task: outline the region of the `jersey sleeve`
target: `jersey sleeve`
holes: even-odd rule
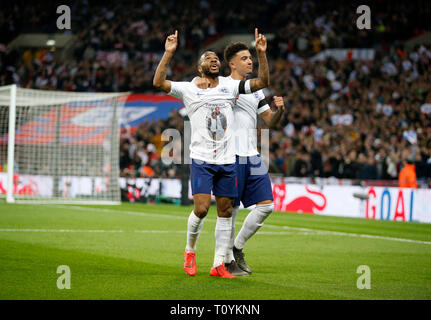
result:
[[[181,99],[183,99],[183,96],[186,89],[189,84],[189,82],[181,82],[171,81],[171,90],[168,94],[168,95]]]
[[[270,107],[263,92],[263,90],[259,90],[258,92],[257,90],[257,96],[259,101],[258,102],[257,114],[260,114],[266,111],[266,110],[270,109]]]
[[[234,96],[238,96],[240,94],[247,94],[251,93],[250,84],[250,80],[239,80],[231,79],[229,82],[232,87],[233,92]]]

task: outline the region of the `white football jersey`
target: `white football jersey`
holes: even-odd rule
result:
[[[270,108],[265,99],[265,96],[262,89],[249,94],[240,94],[235,104],[234,111],[235,150],[237,155],[242,156],[253,156],[258,154],[257,145],[257,116]],[[230,76],[226,78],[233,80]]]
[[[183,100],[191,125],[191,133],[190,158],[200,160],[214,164],[230,164],[235,163],[235,147],[233,137],[233,127],[234,119],[233,108],[240,91],[243,92],[250,92],[249,83],[242,81],[219,77],[219,84],[216,88],[200,89],[192,82],[177,82],[171,81],[171,90],[168,94]]]

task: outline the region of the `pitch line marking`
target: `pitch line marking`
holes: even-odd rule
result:
[[[94,230],[90,230],[81,229],[83,230],[71,229],[24,229],[26,228],[21,229],[13,228],[15,229],[9,228],[0,228],[0,232],[24,232],[47,233],[125,233],[129,232],[136,233],[151,233],[164,234],[181,233],[185,235],[186,231],[174,230]],[[203,231],[200,233],[208,233]]]
[[[431,245],[431,242],[427,241],[416,240],[401,238],[386,237],[373,235],[349,233],[308,229],[308,232],[303,230],[307,228],[298,228],[282,226],[266,225],[267,227],[274,228],[292,229],[293,230],[301,229],[301,232],[281,232],[261,231],[256,234],[259,235],[333,235],[355,237],[377,239],[389,240],[403,242],[418,243]],[[170,234],[174,233],[185,234],[187,231],[173,230],[90,230],[62,229],[16,229],[1,228],[0,232],[24,232],[47,233],[125,233],[129,232],[136,233]],[[202,231],[203,235],[208,232]]]
[[[300,228],[286,226],[282,226],[268,225],[264,225],[270,228],[280,228],[290,230],[288,229],[294,230],[298,230],[303,231],[305,235],[307,232],[311,235],[333,235],[342,236],[355,237],[364,238],[377,239],[394,241],[403,242],[415,243],[431,245],[431,241],[415,240],[413,239],[401,238],[382,236],[366,234],[349,233],[336,231],[331,231],[318,229]],[[255,233],[259,235],[259,232]]]
[[[73,229],[39,229],[21,228],[0,228],[0,232],[23,232],[46,233],[142,233],[165,234],[170,234],[174,233],[185,234],[187,230],[124,230],[109,230]],[[302,232],[286,231],[276,232],[266,231],[262,231],[258,234],[265,235],[293,235],[291,234],[300,235],[315,235],[319,232]],[[209,233],[205,231],[201,231],[201,233]]]
[[[2,228],[0,232],[23,232],[46,233],[128,233],[126,232],[136,233],[168,234],[185,234],[187,231],[175,230],[87,230],[65,229],[14,229]],[[318,235],[334,235],[367,238],[389,240],[404,242],[427,244],[431,244],[431,242],[401,238],[396,238],[362,234],[347,233],[330,231],[322,231],[309,229],[309,231],[293,232],[286,231],[282,232],[261,231],[256,234],[259,235],[278,235],[282,236],[287,235],[309,235],[313,236]],[[273,227],[291,229],[296,229],[291,227],[267,226],[269,227]],[[200,232],[203,234],[209,233],[205,231]],[[297,228],[301,230],[306,228]]]
[[[95,230],[87,229],[89,230],[81,229],[46,229],[14,228],[0,228],[0,232],[23,232],[46,233],[129,233],[146,233],[165,234],[169,234],[176,233],[185,234],[187,230],[125,230]],[[266,235],[284,235],[299,234],[294,232],[271,232],[263,231],[259,234]],[[314,234],[314,232],[310,233],[311,232],[305,232],[302,234]],[[201,231],[201,233],[209,233],[205,231]]]
[[[278,228],[280,229],[310,232],[314,234],[343,236],[384,240],[401,242],[414,243],[422,244],[431,245],[431,241],[416,240],[412,239],[391,237],[382,236],[366,234],[350,233],[317,229],[294,227],[286,226],[282,226],[267,224],[263,224],[268,228]],[[157,217],[186,220],[188,219],[188,216],[173,216],[168,214],[158,213],[139,212],[131,211],[122,211],[110,209],[94,208],[89,207],[73,206],[51,205],[47,205],[54,207],[67,209],[84,210],[88,211],[89,210],[102,212],[106,212],[122,214],[136,215],[140,216]],[[206,218],[206,221],[216,222],[216,219]],[[243,223],[238,221],[234,224],[241,224]],[[263,231],[255,233],[258,234],[263,232]],[[181,212],[176,211],[177,214]]]

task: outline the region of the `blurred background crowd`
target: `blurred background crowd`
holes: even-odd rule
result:
[[[49,8],[58,6],[51,0],[26,6],[23,0],[3,4],[0,13],[0,85],[16,83],[23,87],[54,90],[106,92],[115,91],[129,91],[137,93],[155,93],[151,79],[163,53],[165,37],[177,28],[179,32],[179,46],[172,62],[168,78],[175,80],[189,80],[197,74],[196,60],[203,47],[228,33],[252,33],[256,25],[262,33],[275,35],[268,43],[268,57],[270,65],[271,85],[266,92],[269,103],[274,95],[284,96],[286,112],[279,124],[270,134],[270,173],[286,176],[305,177],[330,177],[354,179],[397,179],[402,166],[408,162],[415,163],[418,180],[431,178],[431,49],[424,44],[406,49],[404,41],[431,30],[431,1],[371,1],[372,30],[359,30],[356,26],[358,0],[347,3],[339,1],[283,1],[279,0],[253,1],[230,0],[228,5],[221,1],[194,0],[190,1],[95,1],[79,0],[69,4],[72,10],[72,31],[78,37],[71,57],[66,58],[57,57],[48,49],[13,51],[6,50],[6,44],[22,32],[56,32],[55,25],[46,23],[57,18],[56,12]],[[161,134],[165,128],[183,129],[183,117],[174,109],[168,119],[143,123],[136,127],[123,129],[121,134],[120,163],[122,176],[151,176],[176,177],[181,173],[178,166],[165,166],[160,159],[160,153],[165,142],[161,142]],[[309,58],[328,48],[371,48],[377,50],[373,61],[348,60],[339,62],[331,58],[312,62]],[[106,58],[106,53],[113,51],[117,54],[111,62]],[[225,64],[221,74],[226,75],[230,72]]]

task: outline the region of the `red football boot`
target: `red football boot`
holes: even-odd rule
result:
[[[196,275],[197,269],[196,264],[195,253],[193,252],[188,252],[184,251],[184,269],[187,274],[191,276],[192,276]]]
[[[224,264],[221,264],[220,266],[214,267],[210,270],[210,275],[212,276],[226,278],[235,278],[235,276],[228,272],[227,269]]]

